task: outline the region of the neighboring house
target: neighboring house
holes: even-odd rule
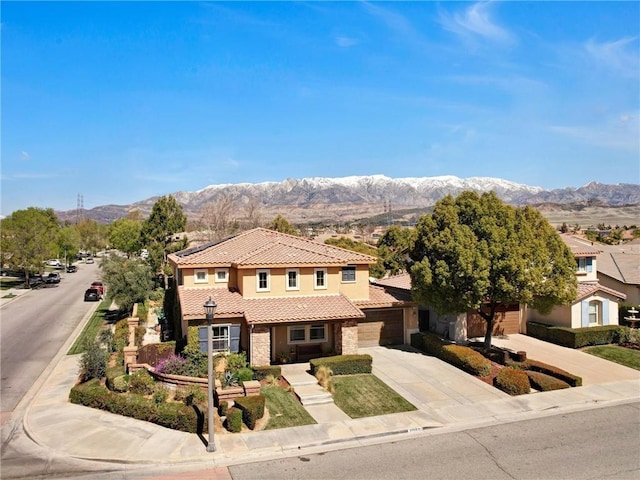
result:
[[[460,314],[438,314],[430,305],[420,305],[418,309],[419,331],[431,331],[457,342],[464,342],[469,338],[485,336],[487,322],[474,311]],[[525,330],[523,324],[525,317],[525,306],[509,305],[497,308],[493,328],[493,335],[503,335],[519,333]],[[375,281],[379,285],[384,286],[391,291],[401,291],[410,296],[411,280],[409,273],[403,273],[398,275]]]
[[[568,306],[556,306],[549,315],[542,315],[534,309],[528,309],[527,320],[560,326],[575,328],[603,325],[618,325],[618,302],[626,299],[626,294],[604,285],[599,282],[598,265],[598,259],[602,251],[594,246],[590,242],[581,240],[571,235],[561,235],[565,243],[569,246],[576,260],[576,272],[578,283],[578,290],[576,299]]]
[[[602,252],[597,255],[598,274],[598,281],[603,285],[623,293],[626,295],[626,302],[637,305],[640,304],[640,239],[637,239],[621,245],[598,245]]]
[[[409,342],[410,334],[417,331],[417,307],[406,292],[395,292],[382,286],[369,285],[369,265],[377,262],[374,257],[309,240],[261,228],[256,228],[219,241],[171,254],[167,257],[174,270],[181,331],[177,336],[186,336],[189,342],[198,337],[206,351],[206,322],[203,305],[210,297],[217,303],[213,329],[215,350],[223,352],[245,351],[252,366],[267,365],[277,360],[282,353],[299,358],[303,352],[349,354],[357,353],[358,347],[385,344],[403,344]]]

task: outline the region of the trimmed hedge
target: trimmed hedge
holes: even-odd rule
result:
[[[532,337],[570,348],[579,348],[592,345],[604,345],[618,342],[623,333],[624,327],[617,325],[597,326],[571,329],[573,328],[555,326],[534,322],[527,322],[527,334]]]
[[[71,403],[78,404],[107,411],[112,413],[153,423],[168,428],[191,433],[197,433],[197,417],[194,409],[179,403],[163,403],[157,404],[153,401],[142,396],[133,394],[119,395],[110,391],[96,379],[76,386],[71,389],[69,397]]]
[[[567,383],[573,387],[582,386],[582,378],[566,371],[551,365],[531,359],[528,359],[523,362],[508,361],[507,366],[518,369],[539,372],[559,379]]]
[[[561,389],[570,388],[569,384],[557,378],[540,372],[532,371],[526,371],[531,387],[539,391],[549,391]]]
[[[527,394],[530,392],[530,387],[529,378],[526,372],[519,370],[506,367],[500,370],[494,380],[494,386],[507,393],[514,396],[516,395]]]
[[[114,383],[115,379],[124,376],[126,373],[125,369],[123,365],[117,365],[112,367],[108,367],[106,371],[106,385],[109,390],[114,390]]]
[[[281,377],[281,367],[278,365],[270,365],[268,366],[263,366],[253,367],[255,379],[260,381],[266,379],[270,375],[276,378]]]
[[[233,433],[241,432],[242,426],[242,420],[243,414],[241,410],[235,407],[232,407],[228,409],[226,417],[224,423],[224,427],[229,431]]]
[[[341,355],[329,357],[324,357],[310,360],[311,373],[314,377],[318,369],[322,366],[326,366],[332,371],[334,375],[347,375],[368,373],[372,373],[372,357],[367,354],[359,355],[358,353],[353,355]]]
[[[242,411],[242,419],[249,429],[254,430],[257,420],[264,416],[265,406],[265,397],[262,395],[257,395],[255,396],[246,396],[235,399],[234,406]]]
[[[450,342],[446,342],[435,333],[427,332],[421,332],[419,333],[415,333],[411,335],[411,345],[426,353],[440,358],[442,355],[442,347],[451,343]]]
[[[441,358],[445,361],[473,375],[482,376],[486,376],[490,374],[492,365],[490,361],[481,354],[469,347],[458,345],[443,345]]]

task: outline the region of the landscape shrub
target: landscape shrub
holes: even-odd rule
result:
[[[507,366],[514,368],[523,370],[540,372],[557,378],[567,383],[572,387],[581,386],[582,384],[582,378],[557,367],[545,363],[530,359],[528,359],[523,362],[508,361]]]
[[[108,367],[105,374],[106,378],[106,385],[109,390],[114,390],[113,385],[116,378],[126,375],[125,369],[123,365],[115,365],[117,366]]]
[[[134,340],[135,346],[140,347],[142,346],[144,341],[144,337],[146,333],[146,327],[142,326],[137,326],[135,329]]]
[[[265,406],[265,397],[262,395],[257,395],[255,396],[246,396],[235,399],[234,406],[242,411],[242,419],[249,429],[254,430],[257,421],[264,416]]]
[[[334,375],[347,375],[367,373],[371,373],[372,369],[372,357],[367,354],[355,354],[351,355],[342,355],[318,358],[310,360],[311,374],[315,376],[318,369],[323,365],[331,369]]]
[[[188,373],[187,360],[183,357],[175,354],[171,354],[170,356],[159,361],[155,368],[155,372],[173,375],[180,375],[184,376]]]
[[[264,380],[270,375],[278,379],[281,375],[281,367],[278,365],[274,365],[272,366],[263,366],[253,367],[254,374],[254,378],[259,381]]]
[[[254,373],[252,369],[247,367],[244,367],[239,369],[236,373],[237,378],[240,385],[242,385],[247,381],[252,381],[254,378]]]
[[[247,367],[247,361],[245,352],[241,352],[239,353],[232,353],[226,356],[227,364],[226,368],[232,372],[235,373],[241,369]]]
[[[531,387],[539,391],[549,391],[561,389],[570,388],[569,384],[557,378],[540,372],[530,371],[526,371]]]
[[[111,351],[116,352],[122,352],[125,346],[127,346],[129,334],[128,323],[126,318],[118,321],[115,325],[114,334],[112,340],[112,344]]]
[[[419,332],[417,332],[410,335],[410,345],[415,348],[419,350],[424,351],[423,333]]]
[[[442,346],[449,344],[446,342],[436,334],[431,332],[423,332],[413,335],[417,335],[421,336],[411,341],[420,346],[415,346],[422,351],[426,353],[440,358],[442,355]]]
[[[615,343],[620,336],[623,328],[617,325],[612,325],[578,328],[572,329],[572,328],[547,325],[535,322],[527,322],[527,335],[552,343],[570,348],[579,348],[591,345],[603,345]]]
[[[226,416],[229,409],[229,403],[227,400],[223,400],[219,402],[218,409],[219,416],[223,417]]]
[[[481,354],[468,347],[460,345],[444,345],[442,348],[442,359],[447,362],[473,375],[480,376],[486,376],[490,374],[492,366],[491,362]]]
[[[174,395],[174,399],[183,403],[188,406],[195,405],[202,405],[206,402],[207,398],[207,394],[200,386],[196,385],[189,385],[188,387],[182,388],[177,389]]]
[[[224,423],[225,428],[229,431],[235,433],[240,432],[242,428],[242,421],[243,413],[240,409],[233,407],[228,409],[226,417]]]
[[[107,352],[102,349],[96,341],[88,346],[86,351],[82,355],[80,362],[80,368],[79,375],[82,383],[94,378],[100,379],[105,376],[107,367]]]
[[[133,394],[121,395],[112,392],[100,385],[99,381],[94,379],[89,382],[77,385],[71,389],[69,397],[72,403],[100,409],[116,414],[154,423],[169,428],[191,433],[197,433],[197,417],[195,411],[191,408],[178,403],[163,403],[156,405],[153,401],[142,396]]]
[[[623,344],[627,343],[636,344],[640,344],[640,329],[626,327],[625,325],[619,329],[618,334],[618,338],[616,339],[616,343]]]
[[[606,345],[615,343],[620,336],[621,327],[617,325],[608,325],[606,326],[599,326],[574,329],[575,333],[574,348],[580,348],[585,346],[598,345]]]
[[[152,376],[144,369],[139,369],[129,376],[129,391],[135,394],[146,395],[152,394],[154,390],[155,382]]]
[[[114,378],[111,383],[111,386],[108,386],[109,389],[115,392],[119,393],[123,393],[129,391],[129,375],[124,374]]]
[[[156,405],[162,403],[166,402],[169,396],[169,389],[165,385],[159,384],[155,386],[153,394],[153,400]]]
[[[530,386],[529,379],[525,371],[518,370],[507,367],[500,370],[494,380],[494,386],[507,393],[514,396],[516,395],[527,394],[530,392]]]
[[[334,393],[334,388],[332,384],[332,377],[331,379],[333,373],[331,369],[325,365],[321,365],[318,369],[315,375],[318,381],[319,385],[330,393]]]

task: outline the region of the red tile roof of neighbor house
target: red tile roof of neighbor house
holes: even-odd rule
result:
[[[411,290],[411,276],[407,273],[403,273],[397,275],[386,278],[380,279],[375,281],[376,284],[400,289]]]
[[[599,291],[607,293],[623,300],[626,299],[626,295],[623,293],[607,287],[602,285],[597,282],[579,282],[578,285],[576,301],[579,301],[594,294]]]
[[[382,286],[370,285],[369,288],[369,300],[355,300],[354,304],[360,308],[377,308],[393,306],[401,304],[411,304],[415,303],[412,298],[410,291],[398,289],[388,289]]]
[[[208,288],[179,286],[178,291],[183,315],[186,320],[205,319],[203,305],[210,297],[216,302],[217,306],[215,315],[221,317],[244,317],[248,324],[260,324],[360,318],[364,318],[364,314],[348,299],[344,295],[336,294],[245,299],[236,291],[231,291],[225,288]]]
[[[313,265],[317,266],[359,264],[374,264],[377,260],[372,256],[313,241],[302,237],[293,236],[262,228],[256,228],[225,239],[219,242],[212,243],[170,254],[169,259],[178,266],[233,266],[237,268],[254,268],[258,266],[281,266]]]

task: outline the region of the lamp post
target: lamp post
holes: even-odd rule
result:
[[[213,348],[212,329],[212,323],[217,305],[209,296],[209,300],[205,302],[203,306],[205,311],[207,322],[207,344],[208,366],[208,435],[207,452],[215,452],[214,433],[213,387],[213,359],[212,352]]]

